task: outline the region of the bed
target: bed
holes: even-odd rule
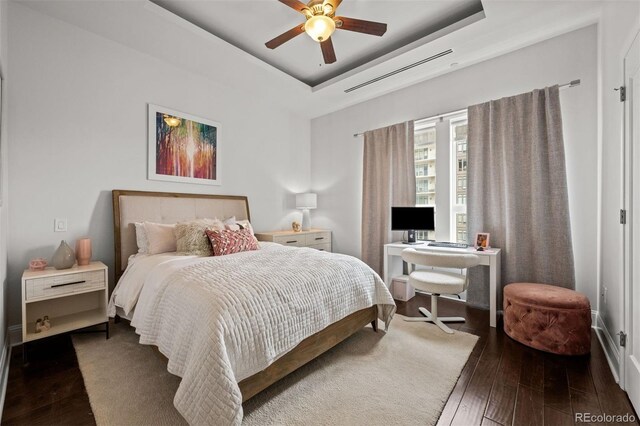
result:
[[[123,311],[140,337],[140,343],[156,346],[168,360],[168,371],[183,378],[173,403],[190,424],[239,424],[242,419],[242,403],[293,371],[315,358],[369,324],[377,331],[378,318],[388,325],[395,311],[395,304],[382,280],[366,265],[353,257],[302,248],[287,247],[272,243],[260,243],[260,250],[224,256],[201,257],[167,254],[163,257],[138,255],[134,223],[143,221],[172,223],[202,218],[235,216],[236,220],[250,220],[248,200],[243,196],[212,195],[113,190],[113,197],[116,287],[110,306],[110,315]],[[126,312],[113,301],[133,282],[141,283],[135,303]]]

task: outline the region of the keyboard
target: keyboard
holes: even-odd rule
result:
[[[466,248],[469,246],[468,245],[464,243],[444,242],[430,242],[429,241],[428,246],[436,247],[455,248]]]

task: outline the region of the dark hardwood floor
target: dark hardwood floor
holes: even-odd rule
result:
[[[453,390],[438,421],[438,425],[562,425],[585,424],[575,421],[575,413],[583,413],[616,415],[633,414],[636,420],[633,424],[638,425],[637,418],[625,392],[615,382],[602,349],[593,330],[591,355],[576,357],[559,356],[535,350],[514,341],[504,334],[501,322],[496,329],[490,328],[488,311],[471,308],[462,303],[440,299],[439,316],[465,316],[466,323],[449,324],[451,327],[480,337]],[[409,316],[419,316],[418,306],[430,307],[430,297],[418,295],[408,302],[397,302],[398,313]]]
[[[479,339],[451,394],[439,420],[438,425],[574,425],[575,413],[583,412],[613,415],[631,413],[636,417],[626,395],[615,382],[596,336],[592,335],[592,351],[590,355],[579,357],[565,357],[544,353],[524,346],[512,340],[503,333],[501,328],[490,329],[488,311],[471,308],[462,303],[441,299],[438,310],[442,316],[463,316],[468,320],[464,323],[451,324],[452,328],[478,335]],[[30,344],[29,350],[29,364],[23,367],[21,347],[13,348],[6,399],[2,417],[2,425],[94,425],[95,423],[69,334]],[[398,302],[398,313],[409,316],[419,316],[418,306],[430,307],[430,298],[418,295],[409,302]]]
[[[6,394],[2,417],[2,425],[96,425],[70,336],[66,334],[31,343],[28,349],[29,363],[23,367],[22,346],[13,347]]]

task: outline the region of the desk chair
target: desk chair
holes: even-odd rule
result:
[[[431,293],[431,312],[420,306],[419,311],[426,317],[422,318],[406,318],[405,321],[417,321],[432,322],[447,333],[452,334],[453,330],[446,326],[443,322],[465,322],[464,317],[438,317],[437,302],[439,294],[458,294],[464,292],[468,286],[467,269],[480,264],[480,259],[477,255],[468,253],[440,253],[417,251],[411,247],[402,251],[401,257],[409,264],[409,282],[414,288]],[[415,265],[429,266],[433,267],[459,269],[461,273],[438,271],[431,269],[415,270]]]

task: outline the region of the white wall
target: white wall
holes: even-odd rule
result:
[[[604,2],[600,28],[602,127],[602,189],[601,222],[602,235],[601,240],[601,281],[599,314],[609,334],[613,336],[623,329],[623,310],[624,304],[622,262],[623,255],[622,246],[622,226],[619,222],[619,210],[623,207],[621,173],[623,166],[621,159],[623,139],[623,122],[624,106],[619,100],[619,94],[612,89],[623,85],[623,59],[632,41],[633,36],[640,30],[640,2],[618,2],[612,3]]]
[[[20,323],[20,277],[30,258],[41,256],[50,258],[62,238],[71,242],[86,234],[93,240],[94,257],[112,266],[114,258],[111,189],[127,189],[248,195],[254,227],[258,230],[286,228],[299,213],[294,210],[293,193],[308,190],[310,180],[309,149],[310,134],[309,121],[244,92],[232,88],[224,81],[212,81],[12,2],[9,5],[10,73],[14,78],[8,88],[10,155],[9,185],[12,197],[9,213],[10,232],[9,239],[10,324]],[[147,103],[153,103],[220,122],[222,126],[221,187],[147,181]],[[53,233],[53,220],[57,217],[68,218],[68,233]],[[237,79],[244,78],[239,67]]]
[[[577,289],[586,293],[595,308],[597,289],[596,265],[597,193],[597,34],[595,26],[590,26],[511,53],[389,94],[313,120],[311,127],[311,188],[319,193],[318,209],[313,212],[314,225],[333,229],[335,250],[360,257],[361,227],[362,137],[354,138],[352,134],[412,119],[423,118],[464,108],[470,105],[580,78],[582,83],[579,87],[562,90],[561,95],[567,163],[569,199],[575,258]]]
[[[7,335],[8,311],[7,250],[8,214],[8,143],[7,132],[8,124],[6,119],[7,115],[7,95],[3,92],[0,107],[0,198],[1,202],[0,209],[0,414],[1,416],[5,389],[5,371],[8,372],[9,352]],[[8,72],[7,74],[8,57],[7,52],[8,40],[7,36],[8,28],[7,2],[0,2],[0,76],[4,81],[2,89],[6,88]]]

